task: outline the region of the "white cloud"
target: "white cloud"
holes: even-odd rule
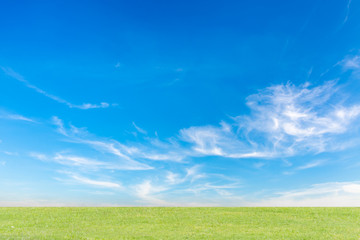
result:
[[[349,183],[342,186],[342,187],[344,192],[349,193],[360,194],[360,183]]]
[[[28,118],[18,114],[14,114],[3,111],[0,111],[0,118],[4,119],[15,120],[24,121],[34,123],[36,123],[36,121],[32,119]]]
[[[231,130],[229,125],[224,125],[219,127],[213,126],[206,126],[192,127],[180,130],[180,139],[193,144],[192,147],[193,152],[188,152],[189,155],[196,156],[220,156],[230,158],[241,158],[264,157],[268,157],[270,153],[262,152],[257,152],[251,147],[249,143],[238,138],[238,136]]]
[[[151,169],[152,168],[139,162],[143,160],[168,161],[175,161],[179,162],[188,157],[218,156],[228,158],[268,158],[301,155],[310,153],[314,154],[327,151],[337,151],[353,145],[350,130],[352,131],[360,114],[360,105],[355,104],[347,106],[342,95],[336,95],[340,90],[335,81],[330,81],[318,86],[312,86],[308,83],[298,86],[289,83],[272,86],[247,97],[247,104],[251,111],[249,115],[233,117],[233,122],[229,123],[222,121],[219,126],[208,125],[204,126],[194,126],[180,130],[177,138],[171,138],[168,142],[163,142],[158,139],[147,138],[141,143],[127,143],[126,145],[111,139],[102,139],[92,136],[85,130],[71,126],[67,130],[60,118],[54,117],[53,121],[58,127],[58,132],[68,137],[75,142],[85,144],[98,150],[113,154],[126,161],[135,168]],[[133,123],[138,132],[145,134],[148,133]]]
[[[287,192],[278,193],[279,196],[271,198],[255,203],[249,203],[249,205],[256,206],[300,206],[304,207],[311,206],[315,207],[319,206],[338,207],[360,207],[360,182],[355,182],[334,182],[318,184],[311,185],[309,188],[295,190]]]
[[[158,138],[151,138],[147,137],[145,143],[141,144],[136,144],[139,151],[136,153],[137,157],[151,160],[156,161],[163,161],[182,162],[189,154],[189,149],[183,148],[175,138],[167,139],[167,141],[162,141]]]
[[[17,156],[20,155],[16,152],[2,151],[0,151],[0,152],[5,154],[9,156]]]
[[[351,137],[346,140],[340,138],[345,134],[350,134],[360,114],[360,105],[356,104],[348,106],[344,105],[344,98],[337,96],[339,89],[335,81],[330,81],[318,86],[312,86],[308,83],[298,86],[289,83],[272,86],[260,91],[256,94],[250,95],[247,99],[247,104],[251,111],[249,115],[233,117],[234,123],[230,124],[222,121],[219,126],[201,126],[185,128],[180,130],[180,139],[191,144],[192,151],[186,153],[190,156],[221,156],[227,158],[272,158],[282,156],[292,156],[301,154],[340,150],[351,146]]]
[[[154,138],[145,137],[145,143],[131,143],[123,144],[112,139],[100,138],[92,135],[84,129],[71,126],[67,128],[59,118],[54,117],[52,121],[56,124],[59,133],[66,136],[71,142],[88,145],[99,152],[116,156],[120,164],[125,169],[137,170],[154,169],[143,162],[147,160],[162,160],[181,161],[187,157],[219,156],[226,158],[269,158],[298,155],[340,150],[350,146],[347,142],[351,140],[360,112],[360,105],[346,105],[342,95],[336,95],[340,90],[336,82],[331,81],[317,86],[312,86],[308,83],[298,86],[288,83],[270,87],[248,97],[247,104],[251,111],[247,116],[240,116],[232,118],[233,122],[228,123],[223,121],[217,126],[197,126],[181,129],[178,136],[164,141]],[[165,199],[170,192],[196,193],[197,197],[215,193],[219,196],[226,197],[233,196],[233,189],[239,188],[238,181],[222,181],[204,180],[210,176],[199,171],[199,166],[193,166],[182,172],[167,171],[161,180],[154,178],[133,186],[133,193],[145,203],[151,205],[170,205]],[[329,199],[332,192],[322,196],[301,197],[306,201],[300,202],[296,195],[305,196],[305,192],[298,190],[293,192],[281,193],[279,197],[269,199],[265,202],[259,202],[259,205],[288,205],[315,205]],[[56,158],[64,164],[85,167],[122,169],[113,163],[109,164],[85,157],[62,154]],[[344,193],[335,201],[330,201],[330,205],[342,200],[350,202],[348,195],[358,191],[357,185],[344,185],[340,192]],[[318,161],[307,162],[292,170],[298,171],[321,166],[327,161]],[[325,186],[315,186],[317,192],[325,191]],[[138,132],[147,133],[133,123]]]
[[[129,168],[131,165],[135,169],[153,169],[150,166],[137,162],[146,159],[146,160],[161,161],[169,161],[180,162],[185,157],[183,152],[179,150],[176,144],[161,142],[160,141],[148,138],[148,145],[136,143],[126,145],[112,139],[105,139],[94,136],[89,133],[83,128],[78,128],[72,125],[68,128],[65,127],[62,120],[55,116],[52,118],[53,124],[57,126],[57,131],[61,134],[69,138],[72,142],[85,144],[100,151],[112,154],[128,162]]]
[[[109,188],[117,189],[121,189],[123,188],[121,184],[116,182],[106,181],[102,181],[90,179],[79,175],[72,172],[60,171],[58,172],[68,175],[71,179],[77,183],[89,185],[96,187]],[[70,182],[63,179],[55,178],[56,180],[70,183],[74,183],[72,182]]]
[[[72,105],[74,104],[69,105],[69,107],[74,108],[85,109],[86,111],[86,109],[103,108],[108,108],[110,105],[109,104],[105,102],[102,102],[99,104],[84,103],[80,105]]]
[[[239,185],[236,183],[232,184],[216,185],[215,185],[211,183],[205,183],[203,184],[199,184],[186,189],[186,191],[192,192],[196,194],[198,194],[201,192],[212,190],[221,195],[228,195],[226,196],[233,195],[228,191],[225,189],[234,189],[239,188]]]
[[[46,161],[50,159],[44,154],[35,152],[31,152],[29,155],[32,157],[42,161]]]
[[[107,103],[106,102],[102,102],[99,104],[84,103],[79,105],[78,104],[74,104],[64,99],[57,96],[51,94],[30,83],[22,76],[18,73],[14,71],[10,68],[1,67],[1,68],[5,74],[23,83],[27,87],[57,102],[65,105],[69,107],[70,108],[74,108],[86,110],[86,109],[103,108],[107,108],[111,105]]]
[[[344,70],[360,70],[360,56],[356,55],[354,56],[349,56],[345,57],[345,59],[340,62]]]
[[[141,168],[137,168],[134,166],[130,166],[126,164],[122,164],[115,161],[108,162],[95,160],[93,159],[81,156],[71,155],[66,155],[59,153],[58,153],[51,159],[54,161],[63,165],[81,167],[86,169],[97,170],[103,169],[116,170],[144,170]]]
[[[167,175],[166,176],[166,182],[168,182],[170,184],[176,184],[180,183],[184,181],[184,179],[181,179],[179,174],[174,173],[170,171],[169,171]]]
[[[100,152],[110,154],[117,157],[118,164],[111,166],[118,166],[115,168],[119,169],[121,165],[121,169],[134,170],[147,170],[154,169],[150,166],[133,159],[132,156],[139,150],[134,147],[129,147],[122,144],[114,140],[100,139],[94,136],[93,136],[84,129],[77,128],[74,126],[70,126],[70,128],[65,128],[62,120],[57,117],[53,117],[53,122],[57,127],[57,131],[61,134],[65,136],[72,142],[89,146],[94,149],[98,150]]]
[[[232,190],[239,187],[237,180],[231,179],[225,176],[214,174],[211,178],[212,182],[205,181],[211,176],[200,171],[201,166],[195,165],[190,167],[182,169],[178,172],[166,171],[164,175],[160,175],[152,179],[148,179],[132,187],[134,195],[147,205],[154,206],[183,206],[194,205],[187,201],[193,199],[190,195],[195,194],[199,197],[220,196],[232,196]],[[203,206],[209,204],[209,202],[205,202],[201,203],[197,203],[195,206]],[[173,196],[181,196],[180,198]]]
[[[223,149],[218,145],[222,145],[230,140],[225,135],[220,129],[210,126],[205,127],[192,127],[185,129],[180,130],[180,134],[183,140],[194,144],[193,146],[193,150],[201,154],[208,155],[223,155]]]
[[[102,162],[101,162],[91,159],[83,157],[70,155],[65,155],[58,153],[57,153],[53,159],[59,163],[66,165],[80,166],[91,167],[96,167],[94,168],[101,167],[107,167],[107,164]]]
[[[138,197],[149,205],[156,205],[165,206],[169,205],[169,203],[159,198],[157,195],[158,194],[167,190],[168,189],[162,186],[152,184],[150,180],[146,180],[140,184],[134,186],[135,194]]]
[[[67,132],[65,128],[64,129],[64,124],[62,120],[56,116],[55,116],[51,118],[53,119],[52,120],[53,124],[57,126],[57,131],[61,134],[65,136],[67,136]]]
[[[352,0],[348,0],[346,8],[346,14],[342,24],[343,26],[348,20],[350,11],[350,7]]]
[[[66,154],[62,153],[57,153],[53,156],[48,156],[44,154],[40,153],[33,152],[29,154],[32,157],[42,161],[52,161],[60,164],[66,166],[70,166],[82,168],[82,169],[95,170],[95,171],[103,169],[116,170],[145,170],[142,168],[138,167],[127,164],[123,164],[110,158],[111,161],[101,161],[86,157],[82,156]]]
[[[207,177],[207,175],[199,171],[200,167],[199,165],[196,165],[185,169],[186,174],[185,174],[182,178],[180,174],[169,171],[168,172],[166,176],[166,182],[170,184],[171,185],[175,185],[183,183],[187,181],[188,181],[191,183],[192,183],[199,179]]]
[[[158,152],[152,153],[150,149],[149,152],[146,152],[146,149],[144,153],[143,151],[140,156],[146,159],[157,161],[167,161],[180,162],[183,160],[184,156],[182,156],[175,152],[171,152],[163,154],[164,153],[156,153]]]
[[[310,87],[307,83],[298,87],[291,84],[273,86],[248,97],[247,104],[252,111],[251,115],[243,117],[237,117],[240,131],[248,137],[252,142],[256,142],[255,136],[257,137],[260,135],[267,145],[262,147],[265,149],[272,149],[273,152],[288,155],[293,155],[302,152],[320,152],[330,150],[332,141],[339,135],[347,132],[351,129],[351,125],[360,114],[360,105],[344,106],[341,101],[337,102],[334,94],[339,90],[334,81],[331,81],[315,87]],[[257,146],[260,144],[253,144]]]
[[[75,175],[73,175],[72,178],[80,183],[81,183],[94,186],[109,188],[122,188],[122,186],[118,183],[111,182],[105,181],[101,181],[93,180],[83,177]]]
[[[306,163],[306,164],[299,166],[290,171],[284,171],[283,174],[286,175],[292,175],[299,171],[305,170],[317,167],[323,166],[327,161],[322,159],[323,160],[318,160]]]
[[[147,131],[139,127],[134,123],[136,122],[132,122],[133,125],[138,132],[143,134],[147,135]]]
[[[254,168],[260,169],[261,168],[266,165],[265,164],[264,162],[257,162],[253,164]]]
[[[322,165],[327,161],[323,160],[316,160],[318,161],[311,162],[304,165],[300,166],[295,169],[299,170],[303,170],[312,168],[317,167]]]
[[[200,172],[201,165],[196,165],[189,168],[187,168],[186,171],[186,175],[184,179],[184,181],[188,180],[192,183],[197,180],[203,178],[207,177],[207,175],[203,173]]]

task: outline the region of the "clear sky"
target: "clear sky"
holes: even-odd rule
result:
[[[193,1],[3,1],[0,10],[0,206],[283,206],[360,206],[360,0],[353,0]]]

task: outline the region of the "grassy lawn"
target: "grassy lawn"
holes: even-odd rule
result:
[[[130,239],[360,239],[360,208],[0,208],[0,239]]]

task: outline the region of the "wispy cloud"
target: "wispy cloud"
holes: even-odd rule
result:
[[[327,160],[322,159],[320,160],[312,161],[305,164],[292,169],[293,170],[283,172],[284,175],[292,175],[296,173],[297,171],[301,171],[305,170],[322,166],[327,163]]]
[[[138,163],[143,160],[168,161],[181,161],[186,158],[212,156],[218,156],[226,158],[269,158],[300,155],[342,150],[352,145],[350,143],[353,138],[350,131],[356,124],[360,115],[360,104],[345,105],[345,100],[339,92],[340,88],[336,81],[328,81],[321,85],[313,86],[308,83],[297,86],[290,83],[272,86],[262,90],[255,94],[251,95],[247,98],[247,106],[251,109],[250,114],[231,118],[231,122],[221,121],[219,125],[194,126],[180,130],[178,136],[174,137],[169,141],[164,142],[156,138],[147,138],[141,143],[134,143],[128,142],[124,144],[112,139],[102,139],[91,135],[83,129],[72,126],[66,129],[62,121],[55,116],[52,121],[58,126],[58,132],[75,142],[88,145],[96,149],[110,153],[137,166],[142,166],[146,169],[145,165]],[[133,122],[134,127],[140,132],[147,133]]]
[[[1,67],[1,68],[5,74],[18,81],[21,82],[27,87],[57,102],[65,105],[69,107],[70,108],[74,108],[86,110],[86,109],[103,108],[107,108],[111,105],[110,104],[105,102],[101,102],[100,104],[85,103],[81,104],[74,104],[64,99],[49,93],[46,91],[34,85],[29,82],[21,75],[10,68]]]
[[[211,190],[216,192],[221,195],[228,195],[226,196],[233,195],[228,191],[226,190],[230,189],[234,189],[239,188],[239,185],[236,183],[232,184],[214,185],[216,184],[207,183],[203,184],[200,184],[193,186],[185,190],[188,191],[198,194],[201,192],[207,191]]]
[[[0,152],[5,154],[9,156],[17,156],[20,155],[16,152],[2,151],[0,151]]]
[[[86,157],[82,156],[63,153],[57,153],[53,156],[50,156],[40,153],[31,152],[29,155],[34,158],[42,161],[55,162],[64,166],[77,167],[83,170],[88,170],[97,171],[105,169],[112,170],[141,170],[139,169],[135,169],[131,168],[127,165],[122,164],[115,161],[101,161]]]
[[[273,153],[267,152],[259,152],[249,144],[250,143],[239,138],[234,130],[230,125],[224,122],[221,122],[220,126],[204,126],[192,127],[180,130],[180,139],[193,144],[192,148],[192,152],[187,153],[194,156],[220,156],[228,158],[262,158],[271,157]]]
[[[170,204],[167,201],[163,200],[157,196],[158,194],[167,190],[168,189],[162,186],[156,185],[155,185],[149,180],[145,180],[145,181],[139,184],[134,186],[134,191],[136,196],[138,197],[147,204],[149,205],[153,205],[166,206]]]
[[[317,167],[320,166],[321,166],[327,162],[324,160],[316,160],[318,161],[314,161],[298,167],[297,166],[296,170],[304,170]]]
[[[110,105],[110,104],[105,102],[101,102],[100,104],[84,103],[80,105],[76,105],[69,103],[71,104],[66,104],[71,108],[75,108],[87,110],[86,109],[104,108],[108,108]]]
[[[171,185],[175,185],[184,183],[184,182],[188,181],[191,183],[199,179],[207,177],[207,175],[199,171],[199,170],[201,166],[200,165],[196,165],[185,169],[186,174],[182,176],[178,173],[176,173],[169,171],[168,172],[166,176],[166,182]]]
[[[49,158],[44,154],[35,152],[31,152],[29,155],[30,157],[43,161],[47,161]]]
[[[53,122],[57,127],[57,131],[70,142],[87,145],[100,153],[109,154],[116,157],[123,169],[136,170],[153,169],[153,173],[138,184],[130,185],[128,191],[138,198],[140,202],[148,205],[159,206],[180,205],[186,202],[176,201],[170,198],[171,194],[193,194],[198,197],[218,196],[225,199],[236,198],[241,200],[244,205],[244,198],[236,196],[236,189],[240,188],[239,181],[235,180],[217,180],[213,177],[200,171],[199,165],[171,170],[160,170],[147,165],[151,161],[167,160],[179,158],[179,163],[188,164],[181,159],[214,156],[226,158],[264,158],[287,157],[346,149],[346,143],[355,137],[353,129],[357,125],[360,114],[360,105],[354,104],[346,104],[346,94],[337,94],[342,90],[335,80],[314,86],[307,83],[297,86],[290,83],[271,86],[247,97],[247,105],[251,111],[248,115],[233,117],[227,121],[223,121],[218,125],[194,126],[180,130],[178,135],[165,141],[156,138],[144,137],[144,141],[134,143],[128,142],[122,143],[115,140],[94,136],[85,129],[76,127],[71,125],[67,126],[57,117],[53,117]],[[335,192],[330,192],[326,195],[306,197],[307,192],[313,189],[325,192],[325,185],[315,185],[305,191],[297,190],[285,193],[279,193],[277,197],[269,198],[265,201],[254,203],[260,205],[314,205],[318,202],[324,201]],[[119,169],[114,162],[108,163],[76,154],[57,153],[52,159],[63,165],[99,169]],[[312,161],[295,166],[292,171],[300,171],[325,165],[325,160]],[[343,197],[337,199],[338,202],[329,202],[335,205],[341,200],[348,201],[353,197],[350,192],[357,189],[355,185],[344,184],[342,189]],[[74,180],[90,183],[102,182],[75,175]],[[166,173],[161,176],[155,174],[160,172]],[[298,199],[295,195],[303,195]],[[305,199],[305,203],[298,200]]]
[[[16,120],[22,121],[35,123],[38,122],[30,118],[22,116],[23,115],[15,114],[3,111],[0,111],[0,118],[4,119],[15,120]]]
[[[85,157],[73,155],[66,155],[59,153],[57,153],[53,158],[53,160],[63,165],[71,166],[75,166],[85,168],[96,170],[102,169],[119,170],[125,170],[129,169],[127,167],[123,167],[121,164],[117,164],[112,162],[108,162],[100,161]]]
[[[57,126],[57,131],[61,134],[65,136],[68,136],[68,132],[67,134],[68,131],[65,129],[64,124],[62,120],[56,116],[52,117],[52,120],[53,124]]]
[[[150,180],[150,179],[145,180],[141,183],[136,185],[132,188],[136,196],[140,198],[141,202],[144,202],[154,206],[185,206],[192,205],[190,200],[195,196],[199,198],[203,198],[216,197],[233,196],[233,190],[238,189],[239,187],[239,180],[229,178],[220,174],[208,174],[203,172],[202,166],[198,165],[193,166],[179,169],[176,172],[172,171],[166,171],[164,175],[159,175]],[[205,201],[201,203],[199,201],[195,206],[201,206],[209,204],[214,205],[213,201]],[[181,199],[172,196],[182,196]]]
[[[73,142],[85,144],[92,147],[92,148],[112,154],[127,161],[144,169],[152,169],[152,168],[143,164],[134,164],[137,162],[133,159],[141,160],[142,159],[157,161],[171,161],[180,162],[184,157],[184,153],[177,148],[179,147],[175,144],[162,142],[156,139],[148,138],[148,145],[138,144],[140,143],[127,144],[123,144],[113,139],[106,139],[94,136],[86,131],[85,129],[79,128],[71,125],[66,129],[62,120],[55,116],[52,119],[53,123],[57,126],[57,131],[61,134],[67,137],[73,141]],[[140,167],[141,165],[144,167]]]
[[[330,81],[318,86],[312,87],[308,84],[297,86],[290,84],[273,86],[248,97],[247,104],[250,108],[252,112],[250,116],[242,116],[235,118],[239,125],[238,132],[244,135],[248,141],[252,143],[253,147],[271,150],[276,154],[291,155],[307,152],[316,152],[331,151],[336,146],[332,146],[335,139],[340,141],[337,136],[348,132],[360,114],[360,105],[344,106],[342,99],[337,99],[336,94],[339,89],[335,81]],[[260,142],[255,139],[261,139],[264,144],[260,147]]]
[[[360,69],[360,56],[358,55],[348,55],[350,56],[346,56],[343,60],[338,63],[339,64],[343,67],[344,70],[348,70],[359,71]]]
[[[350,11],[350,7],[352,0],[348,0],[346,7],[346,14],[342,24],[343,26],[348,20]]]
[[[179,140],[174,137],[164,140],[160,140],[157,136],[156,138],[146,137],[144,142],[141,144],[136,144],[137,148],[139,149],[138,153],[139,157],[155,161],[165,161],[182,162],[189,154],[189,150],[183,147],[178,141]]]
[[[138,132],[143,134],[147,135],[147,131],[139,127],[134,123],[136,122],[132,122],[133,125]]]
[[[247,98],[247,104],[251,111],[250,115],[233,117],[234,123],[221,122],[220,126],[204,126],[192,127],[180,130],[180,139],[192,144],[193,155],[220,156],[228,158],[269,158],[281,156],[291,156],[311,152],[315,153],[336,150],[343,141],[338,137],[348,132],[360,115],[360,105],[345,106],[343,100],[336,97],[339,88],[333,80],[317,86],[312,86],[308,83],[298,86],[288,83],[269,87]]]
[[[356,181],[354,182],[333,182],[318,184],[311,185],[310,187],[303,189],[299,189],[291,191],[278,193],[279,196],[267,199],[266,200],[251,204],[249,205],[258,206],[325,206],[353,207],[357,207],[360,206],[360,182]]]
[[[76,183],[83,184],[84,184],[96,187],[106,188],[121,189],[123,188],[121,184],[116,182],[106,181],[95,180],[87,178],[72,172],[60,172],[67,175]],[[60,181],[64,181],[70,183],[69,181],[63,179],[55,178],[56,180]]]
[[[351,142],[354,137],[351,133],[360,116],[360,104],[345,105],[345,94],[340,94],[340,87],[336,81],[329,81],[315,87],[308,83],[297,86],[290,83],[276,85],[263,89],[247,98],[247,105],[251,110],[250,114],[231,118],[233,122],[222,121],[219,126],[212,125],[191,127],[180,130],[179,139],[184,142],[191,143],[191,151],[186,152],[190,156],[219,156],[227,158],[269,158],[300,155],[311,153],[316,153],[341,150],[352,145]],[[353,59],[347,66],[356,66],[357,59]]]
[[[89,179],[81,176],[73,175],[72,174],[72,178],[80,183],[81,183],[94,186],[109,188],[122,188],[120,184],[118,183],[111,182],[107,181],[101,181]]]
[[[221,176],[212,176],[211,179],[214,182],[209,182],[210,174],[207,174],[201,171],[201,166],[195,165],[176,172],[167,171],[165,175],[153,177],[153,180],[148,179],[132,187],[135,196],[139,198],[140,202],[144,202],[146,205],[157,206],[184,206],[193,205],[185,199],[191,195],[204,196],[230,196],[233,194],[229,191],[239,187],[238,182],[233,180],[225,179]],[[171,196],[175,196],[180,195],[184,197],[183,199],[177,199]],[[194,205],[201,206],[209,203],[200,203]],[[218,184],[224,181],[228,182],[225,184]]]
[[[153,168],[146,164],[135,160],[130,156],[138,152],[138,149],[134,147],[129,147],[111,139],[101,139],[88,133],[85,129],[79,129],[74,126],[70,125],[70,128],[65,128],[63,121],[57,117],[53,117],[53,122],[57,127],[58,132],[64,136],[68,138],[68,140],[75,143],[82,144],[86,145],[101,152],[107,153],[117,157],[117,161],[120,161],[118,167],[121,164],[122,169],[133,170],[149,170]]]

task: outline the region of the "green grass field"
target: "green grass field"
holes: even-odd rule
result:
[[[130,239],[360,239],[360,208],[0,208],[0,239]]]

